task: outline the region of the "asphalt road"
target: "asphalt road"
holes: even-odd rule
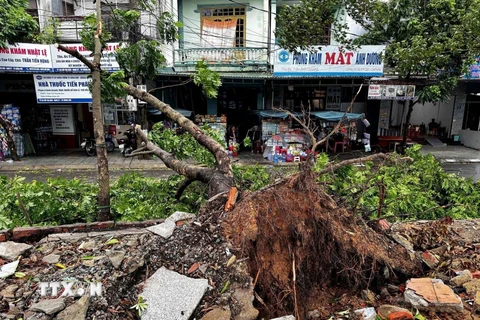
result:
[[[468,164],[467,164],[445,163],[442,166],[446,172],[451,173],[455,173],[463,177],[470,178],[471,178],[475,181],[479,181],[480,179],[480,163]]]
[[[0,175],[4,175],[10,177],[17,175],[20,176],[25,177],[27,181],[37,180],[38,181],[46,181],[47,178],[62,177],[69,179],[78,178],[88,182],[95,182],[97,172],[94,170],[84,170],[80,171],[68,170],[59,171],[43,170],[38,171],[21,171],[17,172],[5,171],[0,171]],[[442,165],[446,172],[455,173],[463,177],[471,178],[475,181],[480,180],[480,163],[467,164],[446,163]],[[110,179],[113,181],[117,180],[119,177],[130,172],[136,172],[146,177],[150,177],[162,179],[177,173],[169,169],[145,170],[130,170],[110,170]]]

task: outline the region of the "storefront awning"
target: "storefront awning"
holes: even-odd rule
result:
[[[334,111],[319,111],[315,112],[311,112],[311,116],[312,115],[320,119],[328,121],[340,121],[344,116],[345,115],[346,116],[348,120],[355,120],[361,118],[362,118],[362,114],[353,113],[349,113],[345,114],[344,112]]]
[[[148,114],[151,115],[160,115],[163,113],[154,107],[148,106],[147,111]],[[192,113],[192,111],[184,109],[173,109],[176,111],[180,113],[184,116],[186,117],[190,117]]]
[[[289,114],[283,111],[267,110],[262,110],[257,113],[263,118],[277,118],[286,119],[289,115]],[[293,112],[291,113],[297,117],[303,117],[303,114],[298,112]]]

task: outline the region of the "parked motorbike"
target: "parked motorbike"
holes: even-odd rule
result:
[[[96,142],[94,138],[84,138],[83,142],[82,142],[81,146],[85,151],[88,156],[95,156],[96,152]],[[105,136],[105,142],[107,150],[107,152],[113,152],[115,148],[115,144],[111,135],[107,134]]]
[[[132,153],[133,151],[137,149],[137,140],[135,130],[135,128],[133,127],[124,132],[124,135],[128,138],[124,139],[120,139],[119,142],[119,148],[123,156],[125,156]],[[120,131],[119,134],[121,133]]]

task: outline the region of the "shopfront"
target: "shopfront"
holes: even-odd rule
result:
[[[468,147],[480,150],[480,81],[475,81],[467,84],[466,88],[466,92],[467,92],[464,110],[462,130],[460,132],[460,140],[462,144]]]
[[[0,50],[0,108],[5,116],[14,123],[14,133],[18,142],[17,150],[20,156],[31,153],[78,147],[82,137],[93,135],[93,119],[89,106],[92,100],[88,86],[90,81],[88,75],[91,71],[76,59],[61,51],[53,45],[46,45],[19,43],[15,46],[9,46],[5,49]],[[108,71],[120,70],[113,54],[118,47],[118,43],[112,43],[107,45],[102,58],[102,69]],[[76,49],[91,61],[90,52],[80,44],[68,44],[69,47]],[[109,112],[106,112],[107,118],[115,121],[119,118],[116,112],[115,117],[111,117]],[[7,155],[9,150],[4,150]]]
[[[383,75],[383,62],[380,57],[386,46],[366,46],[353,50],[348,50],[340,46],[326,46],[315,52],[307,51],[289,52],[278,47],[275,55],[273,78],[271,85],[273,89],[271,108],[278,108],[295,111],[307,110],[316,111],[342,111],[347,109],[353,97],[365,78]],[[363,112],[365,106],[366,90],[357,97],[353,112]]]

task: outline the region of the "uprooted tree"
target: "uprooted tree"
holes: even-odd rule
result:
[[[262,300],[266,314],[276,315],[294,312],[299,319],[304,318],[311,296],[311,289],[319,292],[330,285],[368,286],[378,281],[383,281],[387,273],[400,278],[417,272],[421,269],[416,259],[411,257],[406,249],[393,243],[383,235],[373,232],[364,222],[361,215],[355,215],[338,203],[318,181],[326,173],[333,172],[356,162],[367,162],[390,161],[388,156],[379,154],[335,164],[331,163],[316,172],[313,164],[315,147],[326,141],[317,141],[306,123],[304,128],[310,136],[314,147],[306,165],[299,173],[283,179],[268,187],[252,193],[237,194],[234,183],[232,165],[223,145],[201,128],[150,93],[141,91],[124,81],[131,72],[132,58],[143,67],[136,70],[136,75],[153,75],[163,60],[159,42],[143,40],[121,48],[116,54],[123,71],[111,74],[102,73],[98,60],[91,62],[75,51],[59,45],[58,48],[80,59],[87,67],[101,75],[102,98],[127,94],[148,103],[159,110],[185,130],[202,147],[212,154],[215,160],[213,167],[207,167],[182,160],[154,143],[137,127],[136,132],[142,139],[144,144],[137,154],[145,152],[155,154],[170,168],[186,178],[179,188],[179,194],[193,181],[200,181],[208,185],[210,199],[199,214],[214,223],[223,225],[225,237],[231,241],[238,252],[250,258],[248,263]],[[206,95],[215,95],[220,82],[218,75],[199,63],[197,73],[193,75],[195,83],[201,84]],[[97,32],[103,26],[98,18],[92,29],[99,39],[105,42],[105,34]]]

